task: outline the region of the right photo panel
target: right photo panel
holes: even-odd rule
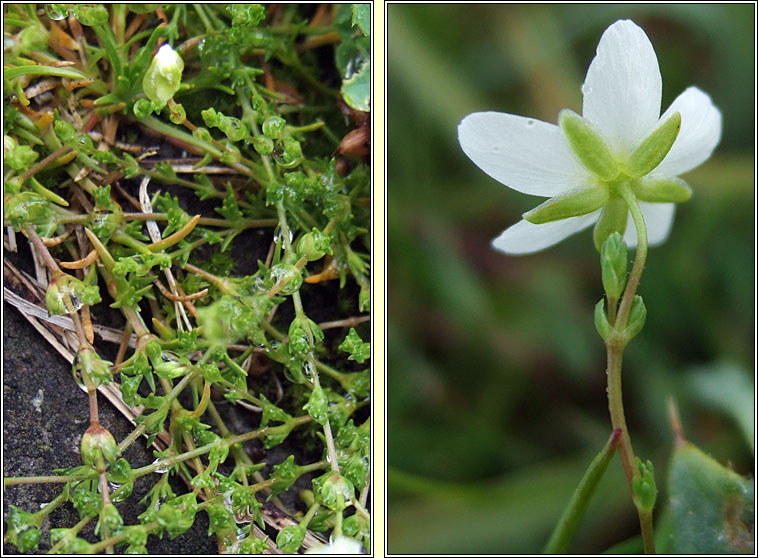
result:
[[[559,4],[386,4],[387,203],[386,544],[387,554],[730,554],[754,552],[755,264],[755,4]]]

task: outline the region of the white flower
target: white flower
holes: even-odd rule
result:
[[[675,202],[687,201],[690,187],[676,177],[696,167],[708,159],[721,137],[721,113],[712,103],[709,96],[696,87],[688,87],[661,116],[660,109],[662,84],[657,58],[650,42],[643,30],[631,21],[623,20],[612,24],[603,34],[583,85],[583,118],[567,110],[561,112],[559,126],[520,116],[493,112],[472,113],[463,119],[458,128],[459,141],[465,154],[488,175],[518,191],[552,199],[524,215],[525,219],[510,227],[492,242],[495,248],[509,254],[526,254],[542,250],[594,224],[596,245],[615,229],[621,232],[629,246],[637,245],[637,236],[627,206],[617,193],[618,184],[626,184],[635,194],[647,227],[648,240],[651,245],[661,244],[667,237],[673,221]]]
[[[357,540],[343,536],[338,536],[337,538],[328,544],[316,546],[312,547],[306,551],[306,554],[330,554],[334,555],[353,554],[361,554],[361,544]]]

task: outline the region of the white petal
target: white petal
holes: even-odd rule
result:
[[[464,152],[479,168],[493,178],[519,192],[535,195],[552,197],[587,183],[592,178],[574,156],[562,132],[558,126],[529,118],[504,113],[490,112],[472,113],[464,118],[458,126],[459,141]]]
[[[606,30],[600,40],[595,57],[591,63],[583,86],[583,116],[593,122],[602,132],[617,156],[627,155],[654,129],[660,113],[662,82],[656,54],[645,32],[630,20],[622,20],[615,23]]]
[[[708,159],[720,141],[722,130],[722,119],[721,112],[713,104],[710,97],[705,93],[696,87],[690,87],[680,94],[661,118],[663,120],[677,110],[681,115],[681,127],[676,140],[669,152],[653,173],[657,175],[668,177],[675,176],[688,172]]]
[[[506,230],[492,242],[493,247],[507,254],[517,255],[533,253],[547,248],[580,231],[585,229],[597,221],[602,210],[598,210],[592,213],[583,216],[570,218],[544,224],[536,225],[524,220],[520,221]]]
[[[672,227],[675,210],[675,204],[671,203],[655,203],[639,202],[640,209],[642,213],[646,226],[649,246],[655,246],[663,243],[667,238]],[[628,246],[632,247],[637,245],[637,236],[633,221],[630,213],[629,215],[624,239]]]

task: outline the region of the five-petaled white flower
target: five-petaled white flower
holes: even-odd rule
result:
[[[677,177],[706,161],[720,140],[722,124],[721,114],[708,95],[696,87],[690,87],[680,94],[664,114],[660,115],[662,82],[656,54],[645,32],[630,20],[621,20],[612,25],[603,33],[583,86],[583,117],[565,109],[560,113],[558,126],[522,116],[493,112],[473,113],[464,118],[458,128],[459,141],[465,154],[488,175],[519,192],[552,198],[524,215],[524,219],[504,231],[492,244],[496,249],[509,254],[526,254],[542,250],[594,224],[596,247],[614,230],[621,233],[629,246],[637,245],[637,235],[622,190],[633,192],[646,224],[649,244],[661,244],[667,237],[673,221],[675,203],[686,201],[692,193],[686,183]]]
[[[328,544],[311,547],[305,554],[361,554],[361,544],[354,539],[343,536],[339,536]]]

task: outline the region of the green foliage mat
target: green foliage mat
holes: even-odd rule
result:
[[[42,509],[7,508],[4,540],[25,552],[51,548],[56,553],[153,552],[158,538],[180,538],[202,515],[219,552],[252,553],[305,549],[328,540],[370,549],[371,380],[370,375],[371,238],[370,123],[370,5],[84,4],[15,4],[4,10],[4,222],[7,248],[27,274],[12,272],[15,300],[70,357],[73,377],[89,427],[81,426],[80,456],[71,467],[27,471],[36,477],[5,477],[5,486],[52,482],[58,495]],[[106,395],[136,426],[115,439],[98,404]],[[120,507],[147,478],[138,518],[125,521]],[[146,437],[154,458],[142,462],[126,450]],[[55,509],[74,506],[78,520],[53,524]]]

